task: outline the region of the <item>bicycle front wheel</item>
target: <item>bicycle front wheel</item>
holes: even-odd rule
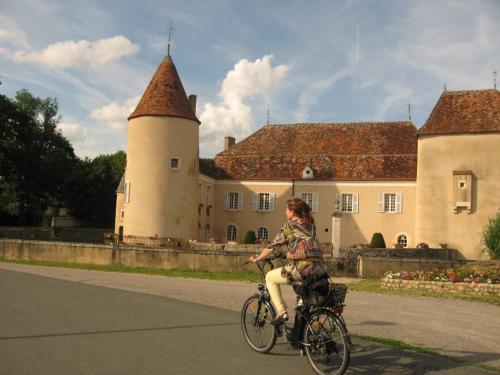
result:
[[[254,295],[246,300],[243,306],[241,314],[241,323],[244,337],[249,346],[254,350],[261,353],[266,353],[272,349],[275,344],[277,338],[277,334],[275,328],[270,322],[275,318],[275,313],[274,309],[268,301],[261,301],[259,295]]]
[[[350,358],[350,341],[344,324],[331,311],[324,309],[312,313],[310,319],[305,327],[303,344],[309,361],[316,373],[322,375],[343,375],[348,366]]]

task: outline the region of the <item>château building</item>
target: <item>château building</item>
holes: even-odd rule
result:
[[[168,54],[159,65],[134,112],[129,116],[128,133],[127,167],[117,192],[115,232],[123,240],[141,237],[194,239],[198,241],[241,241],[247,231],[253,230],[260,239],[272,239],[283,223],[286,200],[298,195],[312,207],[320,241],[333,244],[334,251],[370,241],[374,232],[382,232],[388,247],[414,247],[422,241],[432,247],[445,246],[459,250],[467,259],[481,257],[481,232],[485,224],[500,211],[500,92],[496,90],[444,91],[425,124],[419,130],[410,121],[267,125],[238,143],[229,134],[225,139],[225,147],[212,159],[199,159],[199,126],[203,126],[196,116],[196,95],[187,96],[172,59]]]

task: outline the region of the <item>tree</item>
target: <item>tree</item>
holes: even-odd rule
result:
[[[0,176],[4,181],[0,188],[4,201],[0,210],[18,216],[20,224],[27,225],[39,224],[46,209],[50,206],[56,206],[60,205],[63,193],[61,188],[65,185],[65,180],[77,161],[73,148],[69,142],[57,129],[57,124],[60,119],[58,115],[58,104],[55,98],[39,99],[26,90],[20,90],[14,100],[0,94]]]
[[[386,246],[384,238],[382,234],[383,233],[376,232],[378,233],[374,233],[371,240],[370,245],[371,248],[386,248]]]
[[[82,220],[89,226],[110,227],[114,227],[116,191],[125,169],[126,161],[126,154],[122,150],[110,155],[100,155],[92,160],[88,159],[80,160],[68,180],[69,185],[66,190],[67,195],[65,199],[71,211],[72,215]]]
[[[243,242],[245,244],[255,244],[256,240],[256,235],[254,231],[251,230],[246,232]]]
[[[484,243],[486,250],[490,256],[491,259],[500,259],[500,214],[496,214],[498,215],[494,219],[490,218],[488,223],[485,227],[482,234],[483,243]]]

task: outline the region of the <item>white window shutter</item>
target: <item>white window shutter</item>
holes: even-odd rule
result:
[[[335,207],[335,211],[339,212],[343,210],[342,209],[341,195],[342,194],[338,193],[336,195]]]
[[[296,192],[294,196],[295,197],[302,199],[303,199],[302,194],[304,193],[300,192]]]
[[[270,193],[269,196],[270,196],[269,211],[274,211],[275,207],[275,198],[276,194],[274,193]]]
[[[229,209],[229,192],[225,192],[224,195],[224,209]]]
[[[378,212],[384,212],[384,193],[378,193]]]
[[[257,211],[258,209],[258,194],[253,192],[252,193],[252,209],[253,211]]]
[[[352,212],[354,213],[358,213],[358,208],[359,206],[358,201],[359,203],[359,198],[357,193],[353,193],[352,196]]]
[[[240,191],[238,194],[238,210],[240,210],[241,212],[243,205],[243,195]]]
[[[402,193],[396,193],[396,200],[395,205],[397,214],[402,212]]]
[[[312,210],[312,212],[316,212],[315,213],[319,211],[319,194],[317,193],[313,193]]]

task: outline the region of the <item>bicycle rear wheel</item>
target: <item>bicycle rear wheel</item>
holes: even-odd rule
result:
[[[254,295],[247,299],[243,306],[241,314],[241,323],[244,336],[246,341],[251,348],[256,351],[262,353],[266,353],[272,349],[275,344],[277,338],[277,334],[275,328],[270,322],[275,318],[275,313],[274,309],[268,301],[260,301],[259,295]]]
[[[313,312],[305,328],[303,341],[306,354],[311,365],[318,375],[343,375],[349,365],[351,347],[349,338],[344,324],[331,311],[324,309]]]

